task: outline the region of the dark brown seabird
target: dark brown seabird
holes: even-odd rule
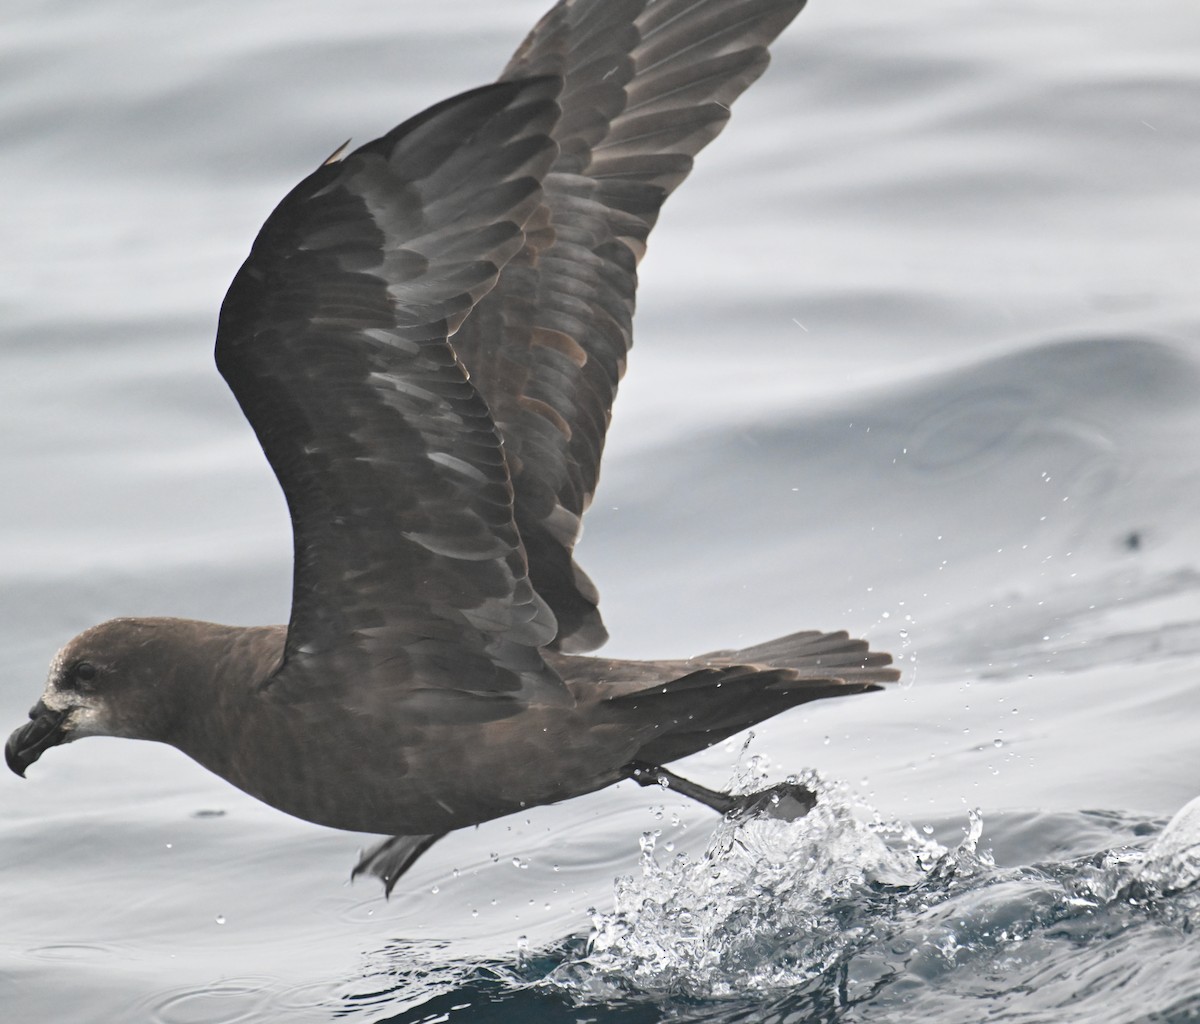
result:
[[[572,559],[582,516],[594,492],[610,410],[631,342],[637,265],[663,202],[690,171],[694,155],[723,130],[731,104],[768,65],[767,46],[799,12],[805,0],[561,0],[533,29],[497,82],[444,101],[348,155],[338,152],[292,190],[268,218],[223,301],[215,359],[255,432],[286,496],[294,534],[293,600],[289,625],[248,628],[169,618],[114,619],[75,636],[53,659],[44,695],[6,745],[7,764],[20,775],[50,746],[95,734],[168,742],[251,795],[300,818],[341,829],[394,835],[365,854],[356,869],[378,875],[388,888],[440,835],[511,812],[584,794],[628,778],[669,785],[724,812],[742,806],[735,798],[691,784],[660,767],[802,702],[875,689],[898,676],[888,657],[841,633],[804,632],[745,649],[671,661],[624,661],[580,655],[606,640],[593,584]],[[800,814],[811,794],[778,789]]]

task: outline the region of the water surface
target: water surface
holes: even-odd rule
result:
[[[321,830],[254,803],[169,749],[102,739],[51,752],[25,782],[0,780],[0,1001],[14,1020],[187,1022],[367,1020],[1185,1020],[1200,1015],[1190,818],[1162,840],[1165,823],[1200,790],[1195,718],[1200,704],[1200,210],[1195,184],[1200,127],[1200,27],[1191,0],[1012,2],[815,0],[777,44],[773,65],[664,213],[644,265],[637,337],[580,559],[601,587],[614,655],[665,656],[749,643],[798,628],[848,628],[901,658],[907,681],[887,693],[804,707],[685,765],[699,781],[722,786],[756,753],[772,779],[814,768],[835,788],[828,820],[726,824],[665,794],[624,787],[449,838],[386,904],[372,884],[345,882],[361,837]],[[116,614],[173,614],[246,624],[287,620],[290,546],[284,505],[254,440],[210,361],[222,293],[272,204],[349,135],[362,142],[437,99],[494,77],[544,0],[158,4],[143,0],[14,0],[0,19],[0,238],[0,534],[3,721],[15,726],[37,694],[51,653],[76,630]]]

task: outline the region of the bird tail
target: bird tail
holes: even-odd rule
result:
[[[610,696],[605,702],[619,716],[636,713],[638,723],[649,725],[652,732],[638,752],[636,760],[663,765],[703,749],[761,721],[800,704],[819,699],[873,691],[900,677],[889,654],[869,650],[866,640],[852,639],[844,632],[805,631],[739,650],[719,650],[675,664],[686,673],[659,684]]]

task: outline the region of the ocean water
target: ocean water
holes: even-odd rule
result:
[[[625,786],[445,839],[386,902],[374,881],[347,881],[361,837],[312,827],[253,802],[166,747],[98,739],[49,752],[24,781],[0,778],[0,1006],[5,1020],[174,1024],[300,1021],[1179,1021],[1200,1019],[1200,743],[1200,21],[1191,0],[1114,1],[814,0],[774,47],[774,63],[664,212],[643,268],[637,337],[580,558],[600,587],[614,655],[671,656],[754,642],[798,628],[848,629],[895,653],[906,678],[887,692],[806,706],[680,765],[701,783],[748,788],[802,774],[825,790],[821,811],[801,821],[722,820],[671,795]],[[246,624],[287,620],[290,546],[282,497],[210,358],[219,300],[267,211],[348,135],[363,142],[437,99],[492,78],[548,0],[153,3],[149,0],[9,0],[0,16],[0,317],[0,725],[15,728],[39,692],[50,655],[76,630],[117,614],[173,614]]]

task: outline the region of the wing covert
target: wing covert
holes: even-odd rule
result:
[[[485,87],[444,102],[339,160],[332,158],[296,187],[268,218],[222,304],[216,361],[257,435],[287,499],[293,525],[295,558],[292,608],[284,664],[271,686],[305,697],[325,686],[303,668],[330,658],[360,658],[426,694],[441,687],[479,696],[561,697],[558,679],[545,669],[537,649],[556,634],[555,618],[531,585],[512,510],[512,492],[506,460],[490,413],[447,341],[525,241],[525,225],[541,211],[541,183],[557,149],[548,135],[558,116],[559,79],[545,77]]]

